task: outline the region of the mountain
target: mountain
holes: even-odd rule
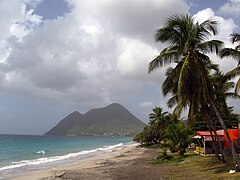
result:
[[[54,127],[52,129],[45,133],[45,135],[58,135],[65,136],[63,135],[74,136],[84,135],[103,136],[132,136],[136,134],[141,131],[146,124],[145,124],[128,111],[127,109],[120,104],[115,103],[103,108],[93,109],[89,111],[85,114],[82,114],[76,111],[70,114],[62,120]]]

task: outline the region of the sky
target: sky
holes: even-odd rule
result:
[[[157,70],[150,74],[147,73],[149,63],[165,46],[154,41],[154,35],[157,29],[162,27],[167,17],[176,14],[183,14],[188,13],[200,22],[212,17],[219,22],[219,35],[215,38],[224,41],[226,47],[233,47],[229,40],[230,34],[234,32],[239,33],[240,7],[240,0],[124,0],[4,0],[0,0],[0,7],[0,134],[43,134],[72,112],[77,110],[81,113],[85,113],[91,109],[103,107],[115,102],[120,103],[142,121],[148,122],[148,115],[154,106],[161,106],[166,111],[173,111],[166,106],[167,97],[163,97],[161,90],[161,85],[165,78],[166,67]],[[221,59],[214,55],[210,55],[214,62],[218,63],[223,72],[233,69],[238,63],[232,59]],[[240,113],[239,100],[229,100],[229,105],[235,106],[234,111]]]

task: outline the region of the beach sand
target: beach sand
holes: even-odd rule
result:
[[[126,180],[131,179],[143,180],[150,179],[148,180],[160,179],[164,179],[165,172],[160,172],[158,168],[150,163],[153,157],[157,156],[157,150],[137,147],[132,145],[133,146],[128,146],[121,149],[117,150],[80,161],[75,164],[71,165],[43,171],[33,172],[12,178],[16,180],[33,180],[37,179],[44,180],[63,179],[80,180],[98,180],[102,179],[107,180],[118,179],[122,179]]]
[[[37,172],[33,172],[13,178],[13,179],[18,180],[58,180],[155,180],[178,179],[186,180],[191,179],[197,180],[225,179],[240,179],[239,173],[231,174],[228,173],[233,166],[231,159],[229,159],[230,163],[226,164],[219,163],[217,159],[213,157],[208,157],[200,156],[191,152],[187,154],[184,161],[176,163],[153,164],[153,158],[159,155],[160,149],[155,149],[141,148],[134,146],[129,146],[121,149],[117,150],[80,161],[75,164]]]

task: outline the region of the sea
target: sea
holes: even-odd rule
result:
[[[80,160],[95,156],[104,153],[106,153],[123,148],[124,146],[128,146],[134,144],[131,137],[106,137],[80,136],[76,137],[72,136],[47,136],[25,135],[0,135],[0,179],[6,179],[26,173],[34,171],[43,170],[75,163]]]

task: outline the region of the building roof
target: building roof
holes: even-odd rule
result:
[[[196,134],[199,136],[204,138],[204,141],[212,141],[212,139],[211,135],[209,131],[196,131]],[[221,141],[225,141],[224,135],[224,131],[220,130],[216,132],[219,140]],[[212,132],[213,135],[216,133]]]
[[[211,136],[210,132],[208,131],[196,131],[196,134],[202,136]],[[220,132],[222,131],[217,131],[217,135],[220,136],[224,136],[224,133]],[[211,133],[214,135],[214,132]]]

